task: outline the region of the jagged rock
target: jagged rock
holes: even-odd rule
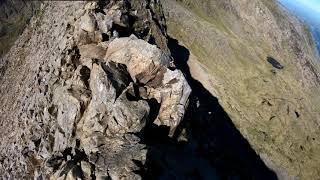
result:
[[[106,133],[113,136],[119,134],[131,132],[138,132],[143,128],[149,113],[149,107],[146,101],[142,100],[139,100],[139,95],[135,94],[135,90],[133,84],[129,84],[131,80],[128,73],[123,68],[119,68],[113,65],[105,65],[103,69],[101,65],[94,64],[90,76],[90,86],[92,94],[92,99],[87,109],[86,110],[79,126],[84,136],[89,138],[95,132]],[[84,148],[88,151],[96,148]],[[92,145],[88,145],[88,147],[92,147]]]
[[[64,150],[67,146],[72,135],[74,128],[75,122],[79,121],[80,115],[80,102],[67,91],[67,89],[63,88],[58,88],[55,92],[54,99],[54,103],[58,106],[57,119],[57,130],[55,134],[55,138],[54,151],[60,151]]]
[[[54,142],[53,151],[62,151],[67,148],[68,144],[67,137],[65,137],[63,133],[58,130],[57,130],[54,135]]]
[[[166,29],[166,23],[164,15],[162,8],[162,6],[159,0],[153,0],[149,1],[143,0],[132,0],[131,2],[130,0],[130,5],[134,11],[133,13],[136,20],[132,26],[134,33],[135,31],[137,35],[138,33],[139,38],[142,38],[148,42],[153,41],[154,41],[157,46],[165,52],[168,53],[170,52],[168,47],[167,46],[167,42],[168,42],[167,38]]]
[[[154,78],[159,69],[163,66],[165,67],[169,66],[170,60],[168,56],[163,53],[160,49],[153,45],[151,45],[144,41],[139,39],[136,36],[132,35],[130,37],[118,38],[112,41],[109,45],[105,58],[106,61],[112,61],[118,63],[125,64],[127,67],[132,79],[140,83],[146,83],[150,80]],[[139,74],[146,74],[144,76]]]
[[[191,89],[184,76],[181,72],[177,70],[173,71],[167,69],[162,75],[161,83],[157,86],[149,86],[148,82],[145,86],[149,87],[148,92],[150,98],[155,98],[161,104],[158,117],[155,121],[156,124],[161,125],[165,125],[170,127],[170,131],[169,135],[173,135],[175,129],[179,124],[181,120],[184,116],[184,114],[188,105],[188,100],[191,93]],[[149,83],[154,84],[154,80]]]
[[[141,179],[141,176],[135,173],[139,168],[135,162],[140,162],[142,165],[145,161],[147,153],[145,145],[138,143],[140,139],[131,134],[130,136],[129,134],[124,137],[120,138],[107,138],[103,141],[104,143],[99,148],[101,153],[96,153],[92,154],[89,158],[90,161],[95,163],[96,170],[96,174],[97,178],[100,177],[106,177],[110,176],[113,179]],[[137,139],[134,141],[132,141],[132,138]]]
[[[111,30],[113,25],[113,21],[111,17],[107,15],[105,15],[101,13],[97,13],[96,15],[96,19],[99,29],[102,33],[106,33],[107,34]]]
[[[191,92],[191,88],[186,81],[181,71],[177,70],[172,71],[167,68],[169,66],[170,58],[166,55],[158,48],[149,44],[142,40],[137,39],[134,35],[127,38],[119,38],[112,41],[109,45],[105,59],[106,61],[110,61],[118,63],[125,64],[131,77],[135,82],[145,84],[149,92],[148,98],[155,98],[161,104],[158,117],[156,121],[157,125],[166,125],[171,128],[170,135],[173,135],[174,130],[177,126],[183,117],[188,98]]]
[[[140,132],[144,127],[147,120],[150,109],[148,103],[144,100],[139,100],[139,96],[135,91],[133,84],[131,83],[123,92],[117,99],[112,108],[113,108],[112,114],[113,118],[113,120],[108,123],[110,131],[110,132],[117,133],[131,133]]]
[[[19,79],[17,86],[12,86],[6,78],[0,92],[7,92],[12,87],[16,93],[22,87],[21,100],[14,99],[12,108],[17,110],[16,115],[10,114],[2,115],[3,112],[7,112],[11,99],[4,101],[5,107],[1,116],[5,119],[18,119],[10,129],[17,129],[10,134],[13,140],[7,139],[10,146],[5,143],[0,143],[1,159],[0,174],[6,179],[26,179],[35,178],[68,179],[79,179],[82,175],[88,179],[95,175],[97,179],[101,178],[124,179],[142,179],[141,175],[137,173],[146,162],[148,147],[143,143],[144,137],[140,136],[158,115],[157,124],[169,126],[173,132],[183,116],[189,93],[187,82],[180,71],[168,69],[171,59],[167,50],[165,41],[160,45],[156,43],[160,49],[144,40],[151,40],[156,32],[155,39],[164,38],[164,32],[154,30],[159,28],[155,19],[155,14],[147,8],[149,2],[145,0],[132,2],[120,0],[103,3],[90,2],[86,5],[82,2],[78,2],[65,6],[52,2],[45,2],[49,6],[44,12],[43,20],[39,18],[39,23],[32,22],[33,27],[41,26],[34,32],[21,36],[28,40],[18,42],[20,49],[25,49],[26,53],[18,57],[16,51],[11,59],[22,59],[17,64],[21,63],[26,70],[23,69],[23,76],[15,72],[13,76]],[[160,115],[157,108],[149,103],[155,99],[160,103]],[[128,36],[133,33],[137,34],[141,40],[134,36],[123,38],[116,37]],[[9,69],[10,74],[18,69]],[[6,129],[2,134],[9,134]],[[64,13],[59,16],[60,9]],[[183,89],[178,93],[178,87]],[[132,9],[131,4],[137,9]],[[153,28],[149,27],[152,22]]]
[[[75,33],[74,37],[77,44],[80,45],[88,44],[92,43],[92,41],[89,36],[88,34],[89,33],[83,30],[79,27],[75,26]]]
[[[124,1],[115,1],[113,5],[109,8],[108,9],[104,9],[106,16],[107,17],[110,19],[112,19],[113,23],[123,27],[130,28],[129,25],[129,23],[126,11],[127,11],[126,9],[128,5],[128,2]]]
[[[79,60],[82,65],[89,68],[89,69],[93,69],[92,68],[93,59],[84,57],[81,57],[80,60]]]
[[[93,154],[89,158],[92,163],[95,163],[96,169],[96,177],[106,177],[110,176],[113,179],[140,179],[141,177],[133,172],[139,169],[132,159],[143,163],[146,155],[145,146],[139,143],[139,138],[129,133],[139,132],[144,128],[149,116],[150,108],[146,100],[142,100],[142,95],[146,99],[157,97],[161,105],[159,113],[159,124],[170,126],[173,132],[183,116],[188,97],[190,93],[190,89],[182,73],[178,70],[172,71],[166,68],[169,63],[169,57],[165,55],[161,50],[132,36],[133,37],[116,39],[108,45],[107,63],[93,64],[90,76],[90,86],[92,98],[77,128],[77,133],[78,137],[81,141],[81,145],[87,154]],[[135,84],[135,82],[143,82],[147,87],[138,87],[144,84]],[[148,88],[152,89],[152,93],[148,94]],[[155,83],[158,79],[161,83]]]
[[[94,32],[96,28],[96,21],[95,19],[91,14],[87,13],[83,15],[80,20],[80,25],[81,29],[82,29],[88,32]]]
[[[77,30],[74,37],[76,41],[76,42],[79,46],[94,43],[98,43],[102,42],[103,38],[101,33],[100,31],[88,32],[77,28]]]
[[[90,88],[92,93],[92,97],[90,102],[78,126],[83,133],[84,134],[80,134],[85,137],[89,136],[93,132],[99,132],[104,133],[107,123],[103,122],[105,114],[110,114],[112,110],[107,108],[112,106],[112,105],[116,99],[116,89],[112,86],[110,81],[107,77],[106,74],[100,65],[94,64],[91,71],[90,78]]]

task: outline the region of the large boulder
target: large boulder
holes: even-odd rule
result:
[[[133,35],[125,38],[119,38],[114,40],[109,44],[105,59],[106,62],[114,62],[126,65],[129,73],[134,82],[144,85],[147,89],[149,99],[154,98],[161,104],[158,116],[155,123],[159,125],[165,125],[170,127],[170,135],[173,135],[175,129],[183,117],[189,96],[191,92],[191,89],[186,80],[183,74],[180,70],[171,70],[168,68],[170,64],[170,58],[162,51],[155,46],[137,38]]]
[[[129,36],[131,37],[118,38],[114,40],[109,44],[107,52],[105,59],[107,61],[112,61],[118,63],[125,64],[127,67],[132,79],[140,83],[146,84],[150,80],[154,78],[159,68],[163,66],[165,67],[169,66],[170,58],[154,45],[151,45],[145,41],[140,39],[133,35]],[[139,74],[144,74],[149,76],[139,76]]]
[[[121,177],[126,177],[126,179],[139,179],[140,176],[132,172],[139,169],[132,160],[144,161],[146,156],[145,146],[139,143],[139,138],[132,134],[127,134],[142,131],[148,118],[149,110],[149,105],[145,100],[139,99],[139,95],[135,93],[134,86],[132,81],[124,66],[115,63],[103,64],[94,64],[90,76],[90,87],[92,94],[92,98],[78,126],[77,135],[81,141],[81,145],[88,157],[90,162],[95,164],[95,174],[97,178],[102,178],[110,176],[114,179],[118,179]]]
[[[159,80],[154,80],[147,84],[147,93],[149,98],[155,98],[161,104],[158,116],[156,120],[155,119],[155,124],[160,125],[165,125],[170,127],[169,135],[172,136],[175,130],[184,116],[186,109],[188,105],[189,96],[191,93],[191,89],[184,76],[179,70],[172,71],[168,69],[163,72],[160,72],[162,79],[159,79],[160,83],[158,86],[152,86],[155,82]]]
[[[134,92],[134,88],[130,78],[124,68],[118,67],[114,64],[106,65],[94,64],[90,76],[90,86],[92,94],[92,98],[78,126],[79,132],[80,139],[83,140],[83,146],[86,152],[96,151],[95,143],[91,145],[92,141],[85,141],[97,133],[103,134],[114,137],[115,136],[120,136],[123,134],[133,132],[139,132],[143,127],[148,117],[149,109],[148,103],[144,100],[140,100]]]
[[[152,99],[156,99],[160,105],[155,124],[168,126],[171,130],[169,135],[173,135],[174,131],[183,117],[187,103],[191,90],[181,71],[168,69],[170,58],[155,46],[133,36],[126,38],[118,38],[110,42],[104,61],[98,61],[94,63],[91,70],[89,87],[91,91],[92,98],[81,119],[77,126],[77,136],[84,151],[88,156],[89,162],[95,164],[96,169],[95,172],[97,177],[101,178],[110,176],[115,179],[122,177],[125,179],[140,179],[141,177],[133,172],[140,169],[133,159],[143,164],[146,159],[146,154],[145,145],[138,143],[142,140],[132,133],[138,133],[142,132],[147,124],[154,123],[150,113],[155,107],[149,105],[148,101]]]

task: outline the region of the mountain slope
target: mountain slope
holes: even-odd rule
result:
[[[7,53],[1,59],[0,96],[0,177],[6,179],[201,179],[316,179],[319,175],[319,118],[320,114],[319,93],[319,63],[308,31],[303,24],[278,7],[274,1],[264,0],[241,0],[237,1],[201,0],[197,1],[189,0],[109,0],[94,2],[42,2],[39,10]]]
[[[198,80],[218,99],[237,127],[258,153],[280,177],[299,177],[303,179],[313,179],[320,174],[319,132],[320,112],[320,100],[319,96],[320,90],[320,62],[314,51],[314,45],[310,38],[310,33],[303,24],[279,7],[275,1],[259,0],[224,1],[208,0],[191,1],[187,0],[179,0],[175,1],[165,0],[163,4],[166,13],[169,35],[176,39],[190,51],[189,63],[191,75]]]
[[[0,176],[4,179],[142,179],[145,170],[153,169],[147,166],[151,158],[158,158],[153,151],[165,143],[158,139],[169,139],[173,135],[184,115],[191,90],[181,71],[174,68],[168,48],[163,14],[158,1],[150,2],[145,0],[127,1],[112,0],[107,2],[41,2],[40,14],[32,17],[30,23],[9,51],[2,59],[5,64],[0,81],[0,150]],[[189,170],[184,168],[180,174],[185,174]],[[172,143],[172,149],[177,149],[178,145]],[[176,165],[174,161],[165,164]]]
[[[25,1],[7,0],[3,1],[0,1],[0,56],[1,56],[7,52],[24,29],[26,25],[30,20],[30,19],[34,13],[35,14],[38,7],[39,7],[39,3],[37,2]]]

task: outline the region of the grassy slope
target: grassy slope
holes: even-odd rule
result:
[[[276,166],[284,167],[289,174],[307,179],[320,175],[319,168],[319,141],[310,139],[319,137],[318,126],[320,107],[319,86],[315,85],[314,73],[306,75],[310,70],[303,71],[305,62],[313,63],[313,69],[319,72],[319,66],[313,53],[314,49],[311,45],[310,37],[301,34],[308,34],[305,27],[300,25],[295,19],[291,19],[286,13],[280,11],[274,1],[263,0],[259,1],[252,1],[256,7],[261,7],[262,15],[255,24],[248,14],[252,12],[252,7],[247,5],[242,7],[248,8],[245,12],[237,11],[230,1],[201,0],[197,1],[183,0],[174,5],[174,1],[169,3],[174,12],[170,12],[169,7],[168,26],[169,33],[184,43],[205,67],[210,70],[210,74],[216,81],[211,84],[218,93],[218,98],[236,125],[257,151],[261,154],[267,155]],[[267,55],[275,58],[285,66],[285,70],[275,70],[276,74],[272,73],[273,69],[266,61]],[[272,106],[263,103],[266,99]],[[299,113],[300,117],[296,116],[295,112]],[[290,34],[287,38],[285,33]]]

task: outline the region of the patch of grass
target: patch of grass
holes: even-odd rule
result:
[[[191,0],[182,0],[182,2],[177,1],[181,4],[179,5],[181,5],[187,8],[197,15],[199,17],[205,21],[209,23],[214,26],[214,27],[222,32],[226,33],[229,35],[234,35],[234,33],[225,25],[222,17],[220,16],[224,16],[224,12],[219,10],[220,9],[215,9],[211,12],[215,14],[210,14],[210,15],[206,12],[205,12],[203,8],[209,6],[210,4],[211,3],[207,0],[201,0],[195,1]]]

